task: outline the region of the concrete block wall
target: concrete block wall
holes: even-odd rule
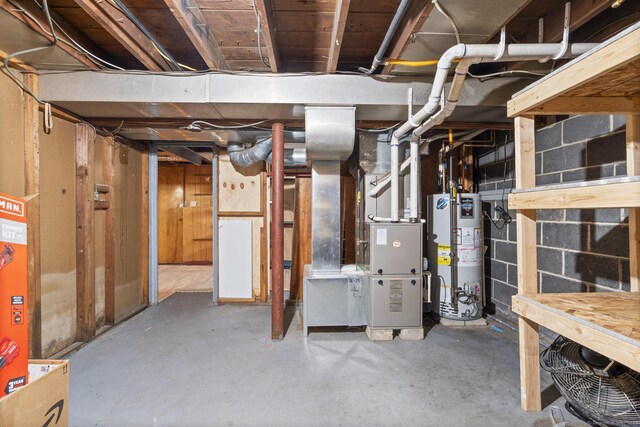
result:
[[[626,209],[606,209],[584,210],[572,209],[538,210],[538,264],[539,288],[541,292],[566,292],[629,290],[628,214]],[[626,175],[625,132],[625,116],[600,115],[596,116],[574,116],[539,130],[536,136],[536,185],[540,186],[574,181],[593,180]],[[498,142],[498,147],[477,155],[479,166],[475,172],[480,191],[488,199],[497,199],[483,203],[483,207],[494,219],[498,217],[495,211],[495,206],[503,206],[514,219],[499,230],[486,216],[484,223],[485,242],[487,246],[485,278],[489,311],[508,320],[515,320],[516,316],[511,311],[511,296],[517,292],[516,239],[515,211],[508,209],[507,195],[515,185],[514,175],[513,142]]]

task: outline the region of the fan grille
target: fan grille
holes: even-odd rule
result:
[[[543,368],[549,372],[564,398],[581,413],[594,421],[611,426],[640,426],[640,374],[624,366],[614,363],[607,371],[602,371],[589,365],[581,355],[582,346],[563,337],[559,337],[553,344],[542,353],[541,363]]]

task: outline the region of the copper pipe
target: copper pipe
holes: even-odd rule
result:
[[[281,340],[284,335],[284,288],[283,284],[284,264],[284,250],[283,246],[284,238],[284,126],[280,123],[273,123],[272,128],[272,202],[271,239],[272,293],[272,339]]]

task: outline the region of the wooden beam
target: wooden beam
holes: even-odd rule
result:
[[[561,96],[527,111],[537,115],[567,115],[590,114],[617,114],[624,113],[635,114],[640,113],[640,96],[634,96],[604,97],[600,96]],[[509,109],[516,107],[510,104]],[[510,109],[509,114],[512,114]]]
[[[419,31],[434,7],[433,3],[429,0],[413,0],[410,5],[404,16],[398,35],[388,56],[390,58],[400,58],[403,52],[415,32]],[[383,69],[381,74],[388,74],[393,70],[394,65],[386,65]]]
[[[637,47],[640,43],[640,29],[637,29],[573,63],[567,68],[540,81],[530,88],[510,100],[507,105],[509,117],[531,113],[536,108],[552,100],[573,89],[577,88],[630,62],[639,58],[640,54]]]
[[[139,61],[150,70],[155,71],[172,70],[150,39],[146,36],[112,3],[108,1],[80,0],[75,0],[76,4],[84,10],[89,15]]]
[[[561,205],[562,209],[586,209],[618,207],[623,208],[640,207],[640,180],[635,182],[613,183],[606,183],[582,186],[554,188],[551,186],[534,191],[518,192],[512,192],[509,196],[509,209],[558,209]]]
[[[0,0],[0,8],[8,13],[23,23],[51,43],[53,41],[53,37],[49,35],[23,13],[18,10],[6,0]],[[58,43],[57,47],[64,51],[78,61],[90,68],[97,69],[98,67],[84,55],[66,43]],[[21,2],[21,6],[34,15],[38,16],[43,13],[33,8],[29,2]],[[72,31],[70,26],[63,25],[64,21],[52,11],[52,15],[56,21],[62,23],[61,25],[67,30]],[[44,28],[48,31],[47,25],[45,20],[44,24]],[[21,61],[14,62],[19,64]]]
[[[629,240],[630,278],[630,290],[633,292],[640,292],[640,208],[633,208],[629,210]],[[640,115],[626,115],[626,143],[627,165],[627,176],[636,176],[640,175]]]
[[[94,156],[94,141],[95,135],[91,127],[86,124],[76,124],[75,160],[76,164],[76,305],[77,341],[86,342],[95,337],[95,281],[94,236],[94,172],[92,167]]]
[[[521,407],[527,411],[541,411],[540,373],[539,362],[539,334],[538,325],[522,317],[519,320],[519,338],[521,393]],[[518,294],[533,294],[538,293],[537,268],[536,212],[533,208],[526,210],[518,210],[516,215],[517,239],[518,287]],[[517,117],[515,121],[515,153],[516,189],[535,187],[535,130],[533,118]]]
[[[262,38],[264,41],[267,51],[269,60],[269,64],[273,73],[277,73],[280,68],[279,53],[278,47],[276,41],[274,24],[273,23],[273,17],[271,4],[271,0],[256,0],[255,3],[261,22]]]
[[[42,358],[41,301],[41,277],[40,214],[40,162],[39,117],[38,102],[33,98],[25,93],[23,102],[24,120],[23,128],[24,132],[24,147],[25,151],[24,164],[25,187],[24,194],[30,198],[26,203],[27,209],[27,239],[28,251],[27,256],[28,278],[28,300],[29,358]],[[38,76],[34,74],[23,74],[23,82],[36,94],[38,93]]]
[[[165,146],[160,146],[161,150],[172,154],[181,158],[190,163],[198,166],[202,165],[203,161],[208,162],[210,160],[199,153],[192,150],[186,147],[172,146],[173,147]]]
[[[192,3],[185,0],[164,0],[167,5],[183,29],[183,30],[207,65],[211,69],[229,70],[229,67],[223,54],[196,1]]]
[[[311,178],[306,178],[298,177],[295,181],[295,192],[294,215],[293,233],[292,242],[292,259],[290,289],[290,299],[298,301],[303,301],[303,288],[304,266],[311,263],[311,193],[312,189],[311,184]]]
[[[143,151],[141,157],[141,184],[142,190],[141,211],[140,244],[140,250],[139,254],[140,258],[141,278],[142,285],[141,302],[141,306],[147,306],[149,301],[149,156],[148,152]],[[157,186],[157,183],[152,184]]]
[[[109,206],[105,213],[105,236],[104,240],[105,262],[104,284],[105,300],[105,321],[107,325],[113,325],[115,321],[115,270],[116,266],[115,261],[116,237],[115,214],[115,153],[116,143],[113,138],[106,138],[103,147],[103,177],[105,185],[109,188],[105,196]]]
[[[571,0],[570,31],[574,31],[592,19],[611,5],[611,0]],[[557,6],[544,13],[544,43],[553,43],[560,42],[562,39],[564,24],[565,6],[565,1],[557,2]],[[539,31],[538,20],[535,20],[535,22],[524,34],[518,41],[520,43],[537,43]],[[509,64],[508,69],[512,70],[521,68],[528,62],[522,61]]]
[[[336,0],[336,5],[331,37],[331,43],[329,47],[329,53],[326,72],[329,73],[335,73],[338,63],[344,32],[349,11],[350,1],[352,0]]]

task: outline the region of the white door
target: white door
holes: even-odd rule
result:
[[[250,299],[253,297],[252,290],[252,221],[248,220],[225,220],[221,219],[219,227],[219,298]]]

